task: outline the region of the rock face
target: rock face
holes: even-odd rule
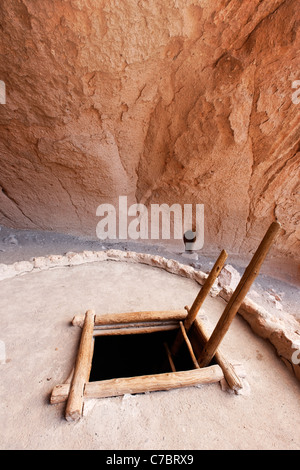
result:
[[[17,228],[33,228],[96,236],[96,209],[100,203],[115,203],[120,195],[127,195],[129,201],[146,203],[201,203],[205,205],[205,251],[216,251],[223,248],[235,253],[248,253],[256,247],[271,221],[278,218],[284,229],[277,243],[275,254],[294,259],[299,257],[299,239],[297,185],[299,181],[300,103],[291,97],[298,91],[291,87],[299,78],[299,0],[208,1],[204,0],[142,0],[138,2],[107,0],[64,0],[36,2],[25,0],[13,0],[2,4],[0,15],[1,32],[0,79],[6,84],[6,105],[0,105],[1,130],[0,223]]]

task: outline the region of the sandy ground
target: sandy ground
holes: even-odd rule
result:
[[[206,385],[171,391],[86,401],[83,419],[75,424],[64,421],[64,404],[49,405],[49,396],[54,386],[65,381],[73,366],[80,333],[80,329],[69,324],[75,314],[80,314],[93,307],[97,313],[145,310],[177,309],[191,303],[200,289],[195,282],[149,266],[108,261],[104,262],[32,273],[1,282],[0,339],[6,348],[6,363],[0,365],[1,378],[0,391],[0,448],[5,449],[136,449],[300,449],[299,384],[276,354],[274,348],[267,342],[256,336],[242,317],[236,317],[223,343],[223,349],[229,359],[243,364],[249,386],[243,395],[235,395],[222,391],[219,384]],[[202,309],[214,325],[226,304],[219,298],[207,298]]]

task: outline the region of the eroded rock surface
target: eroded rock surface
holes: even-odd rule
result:
[[[96,236],[96,208],[100,203],[115,203],[119,195],[127,195],[129,201],[147,203],[205,203],[205,250],[216,251],[223,247],[235,253],[248,253],[255,249],[271,221],[278,217],[284,229],[277,243],[276,254],[294,259],[299,257],[298,195],[299,169],[300,105],[292,102],[292,83],[299,78],[299,0],[208,1],[198,0],[149,0],[145,1],[83,0],[33,2],[28,0],[12,0],[1,5],[0,20],[1,24],[0,77],[6,84],[6,104],[0,106],[0,160],[0,223],[17,228],[35,228]]]

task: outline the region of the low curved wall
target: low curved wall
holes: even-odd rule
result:
[[[66,267],[90,263],[110,261],[136,263],[140,263],[163,269],[173,274],[192,279],[202,286],[208,275],[190,266],[182,264],[174,260],[155,255],[110,249],[106,251],[85,251],[81,253],[70,252],[65,255],[51,255],[43,257],[36,257],[29,261],[21,261],[10,265],[0,264],[0,281],[33,272],[37,272],[49,269],[61,267]],[[268,340],[275,348],[279,356],[294,375],[300,380],[300,337],[299,324],[294,317],[285,312],[281,312],[281,318],[275,317],[262,307],[247,297],[246,297],[241,306],[239,313],[249,324],[254,332],[261,337]],[[219,296],[227,302],[234,291],[217,280],[211,291],[211,296]]]

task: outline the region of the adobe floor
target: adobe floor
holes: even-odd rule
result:
[[[233,395],[221,390],[219,384],[99,400],[86,401],[83,420],[75,424],[67,423],[63,418],[64,404],[50,406],[49,395],[56,384],[64,382],[73,367],[80,330],[70,325],[70,321],[75,314],[81,314],[92,307],[99,313],[144,310],[176,309],[192,303],[200,287],[194,282],[149,266],[108,261],[80,266],[54,269],[1,281],[0,338],[6,345],[7,362],[1,365],[0,404],[0,448],[5,449],[202,449],[298,449],[300,444],[299,384],[279,358],[270,344],[254,335],[247,323],[240,317],[236,318],[224,341],[224,350],[228,358],[243,364],[250,388],[244,395]],[[215,324],[225,305],[221,299],[208,298],[204,306],[204,312]]]

